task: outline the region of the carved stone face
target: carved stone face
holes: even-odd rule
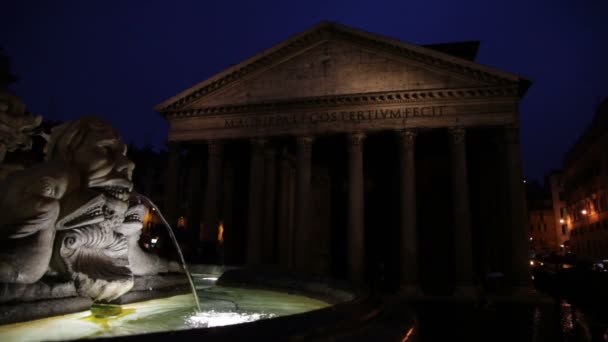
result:
[[[73,157],[73,161],[80,169],[84,171],[88,177],[88,183],[90,188],[103,188],[107,189],[109,194],[124,201],[128,200],[128,194],[119,190],[132,190],[133,185],[131,181],[132,171],[134,167],[133,163],[126,158],[126,153],[127,147],[121,140],[110,131],[92,131],[86,138],[77,150],[74,151]]]
[[[120,233],[121,226],[127,229],[134,213],[127,212],[129,205],[128,201],[133,185],[131,178],[134,164],[126,158],[126,145],[121,141],[117,131],[104,121],[93,117],[85,117],[78,120],[66,123],[53,129],[49,143],[46,148],[47,159],[62,162],[70,165],[79,172],[81,178],[80,187],[62,198],[61,207],[65,214],[61,216],[57,226],[60,231],[56,236],[52,266],[55,271],[71,276],[80,295],[89,297],[95,300],[113,300],[129,290],[133,284],[133,275],[129,268],[128,243],[125,235]],[[125,217],[129,217],[125,226]]]
[[[131,179],[134,165],[126,156],[127,147],[120,139],[118,132],[103,120],[93,117],[84,117],[78,120],[64,124],[54,128],[46,151],[48,160],[61,160],[70,163],[79,169],[89,189],[103,194],[106,199],[103,212],[105,219],[103,227],[112,227],[120,224],[128,207],[128,199],[133,186]]]

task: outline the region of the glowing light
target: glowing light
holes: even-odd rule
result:
[[[530,237],[530,241],[533,241],[533,237]]]
[[[524,178],[523,183],[527,183],[527,182]]]
[[[148,223],[152,220],[152,215],[149,209],[150,208],[146,208],[146,209],[143,221],[142,220],[143,226],[143,227],[147,227]],[[154,210],[154,208],[151,209]]]
[[[559,221],[561,224],[565,223],[565,220],[564,219],[560,219]]]
[[[158,238],[152,238],[151,241],[152,244],[156,244],[158,240]]]
[[[218,277],[203,277],[202,279],[204,280],[217,281],[218,279]]]
[[[530,260],[530,265],[533,266],[534,266],[534,261],[532,260]]]
[[[583,209],[581,212],[581,214],[586,215],[587,215],[587,210]]]
[[[411,329],[410,327],[401,341],[402,342],[404,342],[409,341],[409,340],[412,335],[414,331],[414,329],[412,326]]]
[[[220,221],[218,227],[218,241],[219,243],[223,243],[224,240],[223,237],[224,230],[223,221]]]
[[[232,312],[217,312],[213,310],[210,311],[198,312],[187,318],[185,322],[193,328],[199,328],[223,326],[244,323],[275,317],[275,314],[253,313],[249,314]]]
[[[564,248],[565,246],[562,244],[560,244],[560,248]]]

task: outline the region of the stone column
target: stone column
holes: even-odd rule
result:
[[[400,156],[400,171],[401,175],[400,188],[400,265],[401,293],[408,295],[416,295],[421,294],[419,279],[417,226],[416,215],[417,206],[416,199],[415,149],[415,139],[417,134],[416,130],[408,129],[399,132]]]
[[[508,272],[508,277],[515,291],[529,292],[531,289],[531,284],[529,264],[529,240],[527,228],[524,221],[524,191],[521,162],[520,154],[519,135],[519,125],[507,125],[504,129],[507,176],[507,188],[508,194],[510,223],[509,228],[511,241],[510,246],[511,253],[510,258],[510,266]]]
[[[205,242],[216,243],[218,236],[219,212],[218,213],[220,192],[223,147],[221,142],[216,140],[211,140],[207,142],[208,152],[208,167],[204,208],[204,213],[203,238]]]
[[[224,231],[223,234],[223,241],[221,244],[220,260],[222,264],[234,264],[234,255],[236,254],[235,241],[237,237],[235,233],[234,218],[234,185],[235,181],[234,177],[234,168],[233,164],[227,161],[224,168],[223,182],[223,206],[222,215]]]
[[[349,196],[348,203],[348,264],[349,276],[352,281],[360,282],[364,279],[365,263],[364,216],[364,188],[363,165],[363,143],[365,138],[364,134],[359,132],[348,135]]]
[[[265,165],[264,169],[265,173],[264,188],[265,197],[264,202],[264,214],[262,230],[263,234],[263,238],[262,245],[263,251],[262,255],[264,264],[271,264],[275,263],[275,245],[276,237],[275,220],[276,208],[275,204],[276,200],[275,192],[276,188],[276,149],[272,146],[268,146],[265,152]]]
[[[263,215],[262,214],[263,202],[264,161],[264,145],[267,143],[265,139],[257,138],[251,140],[251,155],[250,164],[248,218],[247,245],[247,265],[257,265],[261,264],[262,258],[262,232],[261,228]]]
[[[312,237],[310,237],[309,221],[309,217],[311,177],[311,160],[313,137],[307,136],[297,137],[296,168],[295,211],[294,234],[294,246],[295,250],[294,267],[300,271],[308,271],[308,266],[309,246],[312,241]]]
[[[164,204],[164,210],[163,215],[166,216],[168,222],[173,228],[177,225],[179,185],[179,160],[180,156],[179,145],[175,143],[169,143],[168,154],[168,161],[166,173]]]
[[[291,256],[293,252],[291,249],[292,236],[291,227],[289,220],[290,200],[290,176],[291,168],[286,150],[280,155],[280,162],[279,191],[277,204],[278,208],[277,217],[277,237],[278,241],[277,246],[278,261],[280,266],[284,269],[288,269],[290,265]]]
[[[296,240],[295,227],[296,197],[296,171],[295,167],[290,167],[289,171],[288,184],[288,228],[289,235],[288,248],[289,253],[288,256],[288,269],[292,271],[295,267]]]
[[[456,295],[475,295],[473,274],[472,251],[472,239],[469,197],[468,176],[466,154],[466,132],[464,128],[460,127],[449,128],[451,150],[452,176],[453,209],[455,254]]]
[[[191,164],[188,177],[188,201],[187,224],[189,231],[188,235],[192,238],[192,242],[199,242],[200,231],[202,198],[202,172],[203,156],[199,145],[194,145],[190,147],[190,154]]]

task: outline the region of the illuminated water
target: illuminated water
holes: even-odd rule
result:
[[[210,279],[195,275],[194,280],[200,300],[202,311],[197,313],[192,301],[192,295],[188,294],[123,305],[123,313],[117,316],[103,319],[93,317],[89,311],[37,320],[28,322],[0,326],[0,341],[33,341],[66,340],[93,337],[139,334],[163,331],[227,325],[305,312],[326,307],[330,304],[307,297],[273,291],[252,289],[241,289],[207,285]]]
[[[200,302],[198,297],[192,277],[184,258],[183,254],[175,236],[173,229],[170,225],[154,202],[153,202],[147,197],[137,193],[137,197],[147,203],[147,205],[155,209],[161,220],[164,224],[170,237],[177,252],[182,266],[184,270],[191,288],[194,299],[194,303],[199,313],[201,310]]]

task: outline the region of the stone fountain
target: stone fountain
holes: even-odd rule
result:
[[[127,148],[116,130],[99,117],[87,116],[55,126],[50,132],[40,129],[42,118],[27,112],[22,101],[5,87],[15,79],[2,68],[7,68],[7,62],[0,52],[0,341],[62,340],[109,336],[126,339],[155,337],[166,338],[167,330],[180,339],[212,340],[243,339],[253,335],[270,340],[292,336],[319,336],[345,326],[344,322],[360,316],[370,318],[369,309],[357,311],[361,304],[348,289],[303,277],[284,276],[237,268],[225,272],[219,280],[215,267],[196,265],[196,290],[192,278],[177,273],[187,269],[182,257],[182,264],[166,260],[141,248],[139,242],[147,206],[155,206],[146,198],[133,190],[132,173],[135,165],[126,157]],[[32,157],[32,147],[43,141],[45,148],[38,148],[45,157]],[[200,291],[202,301],[195,301],[195,312],[188,293],[192,287],[195,299]],[[291,325],[280,319],[264,319],[304,313],[289,319]],[[253,321],[238,329],[220,326]]]
[[[199,276],[193,294],[201,290],[203,302],[196,301],[198,311],[194,311],[187,294],[194,285],[192,279],[179,273],[187,266],[166,260],[141,248],[138,242],[142,232],[145,205],[154,206],[149,200],[133,191],[132,174],[135,165],[126,157],[127,148],[116,130],[99,117],[87,116],[55,126],[47,136],[36,130],[42,119],[25,112],[17,96],[0,97],[0,149],[3,153],[0,163],[0,340],[60,340],[97,336],[112,336],[152,332],[163,335],[168,330],[179,330],[180,339],[242,339],[253,334],[273,340],[280,336],[313,336],[322,335],[351,320],[354,314],[369,317],[370,308],[355,300],[351,292],[306,277],[282,276],[238,269],[225,272],[216,285],[203,284],[207,278]],[[30,150],[34,134],[45,135],[44,161],[33,164],[4,162],[4,154]],[[284,324],[282,320],[266,319],[311,311],[290,320],[295,324]],[[253,322],[237,329],[219,326]],[[327,310],[319,310],[337,303],[344,303]],[[199,303],[204,303],[204,310],[200,310]]]
[[[32,133],[41,122],[41,118],[25,112],[24,107],[16,96],[5,93],[0,99],[0,197],[0,304],[3,308],[0,323],[47,315],[40,307],[40,301],[63,299],[60,309],[54,308],[50,314],[64,313],[80,309],[92,302],[113,302],[133,289],[139,279],[144,279],[146,290],[152,287],[150,277],[169,272],[182,272],[179,263],[168,261],[141,249],[138,242],[142,230],[145,207],[133,195],[132,173],[135,165],[126,157],[127,148],[116,130],[103,120],[93,116],[88,116],[53,127],[44,149],[45,161],[32,165],[16,165],[2,162],[6,153],[32,148]],[[37,302],[32,313],[23,302]],[[166,279],[159,282],[167,284]]]

